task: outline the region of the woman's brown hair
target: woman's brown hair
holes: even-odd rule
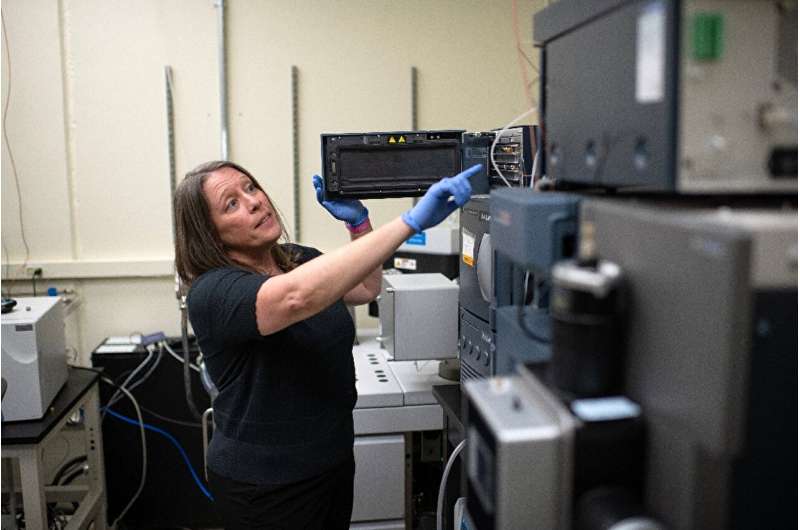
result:
[[[176,238],[175,247],[175,261],[176,269],[182,281],[189,285],[199,276],[211,269],[228,266],[238,266],[249,270],[251,268],[232,259],[228,256],[211,217],[207,201],[203,191],[203,184],[210,174],[222,168],[231,168],[247,176],[258,189],[266,193],[256,179],[245,169],[237,164],[227,161],[211,161],[203,164],[188,172],[183,180],[176,188],[174,201]],[[270,249],[273,258],[280,269],[287,272],[297,266],[297,256],[291,254],[276,242]],[[281,231],[282,237],[286,242],[290,241],[282,217],[267,195],[267,199],[275,212]]]

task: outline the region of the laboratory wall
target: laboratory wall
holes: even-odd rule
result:
[[[219,0],[6,0],[3,4],[2,103],[3,107],[2,192],[3,295],[24,296],[53,287],[69,293],[68,340],[76,359],[86,363],[91,351],[105,336],[158,331],[177,335],[180,321],[174,290],[168,123],[172,123],[176,180],[199,163],[221,157]],[[306,0],[302,1],[228,0],[224,2],[228,116],[228,158],[245,166],[260,180],[283,215],[293,239],[327,251],[347,242],[347,231],[316,203],[310,177],[320,169],[320,133],[411,129],[412,125],[412,66],[417,72],[416,109],[419,129],[460,128],[477,131],[502,126],[534,104],[537,56],[532,41],[532,16],[547,0],[370,0]],[[411,205],[411,199],[367,200],[374,226],[386,222]],[[167,105],[167,67],[171,68],[172,120]],[[293,180],[294,150],[299,154],[299,185]],[[359,327],[378,325],[360,309]]]

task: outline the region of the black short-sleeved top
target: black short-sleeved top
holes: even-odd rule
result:
[[[193,282],[188,297],[189,316],[211,378],[220,393],[213,403],[215,428],[208,451],[208,465],[215,473],[231,479],[256,484],[287,484],[320,474],[351,456],[354,438],[352,412],[356,401],[355,376],[352,352],[355,331],[352,318],[341,300],[317,314],[271,335],[261,336],[258,331],[255,312],[256,294],[263,283],[270,277],[235,267],[224,267],[205,272]],[[288,251],[298,253],[301,264],[321,254],[318,250],[297,245],[286,245]]]

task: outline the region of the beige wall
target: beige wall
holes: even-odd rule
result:
[[[104,336],[160,330],[177,334],[179,317],[173,291],[164,66],[170,64],[174,71],[176,159],[179,177],[198,163],[220,157],[217,49],[217,11],[212,0],[5,0],[2,7],[11,61],[2,56],[2,102],[10,97],[4,124],[16,167],[28,253],[22,240],[14,172],[5,142],[2,153],[2,225],[4,290],[19,294],[31,291],[30,281],[7,281],[27,276],[32,267],[41,266],[45,275],[38,285],[73,288],[80,302],[70,314],[69,339],[83,359]],[[406,129],[411,127],[410,67],[419,68],[419,128],[483,129],[501,126],[528,107],[516,53],[511,0],[377,0],[305,1],[227,0],[230,157],[257,174],[293,229],[291,65],[299,67],[300,148],[302,181],[300,208],[303,242],[327,250],[347,242],[347,231],[316,204],[309,177],[319,170],[319,133],[330,132]],[[531,15],[545,0],[519,0],[519,23],[522,46],[532,57]],[[367,201],[375,224],[387,221],[409,207],[410,199]],[[362,315],[358,324],[371,325]]]

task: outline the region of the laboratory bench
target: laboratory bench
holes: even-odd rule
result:
[[[19,459],[22,500],[26,530],[44,530],[49,528],[47,503],[55,502],[79,502],[76,512],[70,518],[64,530],[74,530],[86,528],[91,525],[96,530],[106,530],[106,501],[102,433],[100,427],[98,382],[100,375],[91,371],[69,368],[67,382],[54,399],[47,413],[42,419],[30,421],[2,422],[2,457],[4,461],[4,471],[10,471],[10,459]],[[66,427],[67,423],[77,411],[82,417],[81,425],[84,429],[88,471],[83,485],[47,485],[45,477],[45,468],[42,456],[44,447]],[[12,471],[6,481],[10,482],[10,494],[11,518],[16,519],[16,489]]]

